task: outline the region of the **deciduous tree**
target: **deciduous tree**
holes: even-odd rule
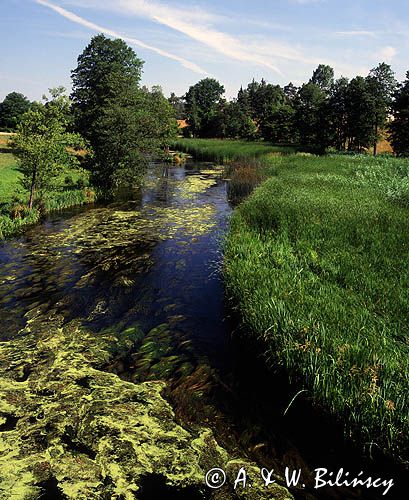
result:
[[[216,80],[212,78],[204,78],[196,84],[190,87],[185,96],[186,108],[186,117],[191,129],[192,133],[200,137],[210,137],[214,135],[215,125],[215,119],[217,119],[218,108],[225,90],[223,86]]]
[[[162,140],[167,141],[170,128],[170,108],[160,92],[154,91],[151,95],[139,86],[143,62],[122,39],[112,40],[101,34],[94,37],[79,57],[77,67],[72,73],[73,85],[72,100],[77,129],[88,139],[92,146],[94,153],[91,169],[93,182],[105,189],[109,193],[111,189],[124,182],[131,183],[139,183],[146,168],[146,154],[157,152]],[[174,115],[171,120],[177,125]]]
[[[57,176],[61,174],[69,167],[71,168],[78,165],[78,160],[69,148],[79,148],[85,146],[80,134],[68,133],[67,128],[68,124],[67,115],[67,109],[69,105],[68,97],[62,94],[63,87],[55,90],[51,89],[51,100],[47,99],[45,104],[38,104],[27,111],[22,117],[21,122],[17,128],[17,134],[13,141],[13,145],[16,150],[16,155],[19,160],[19,169],[23,175],[21,183],[30,193],[28,207],[32,209],[36,194],[51,188]]]
[[[0,105],[0,128],[6,129],[15,130],[17,126],[20,122],[23,115],[29,108],[31,104],[30,102],[22,93],[13,92],[8,94]]]

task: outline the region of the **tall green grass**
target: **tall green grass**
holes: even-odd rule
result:
[[[409,215],[407,192],[409,168],[408,161],[390,158],[348,157],[302,157],[295,155],[269,159],[276,174],[265,182],[235,211],[225,246],[224,274],[228,293],[240,313],[247,330],[265,343],[270,365],[284,367],[298,386],[346,423],[346,430],[358,440],[402,459],[408,459],[409,341]]]
[[[34,208],[22,217],[12,218],[7,214],[0,214],[0,240],[7,237],[11,236],[19,232],[28,226],[36,223],[41,219],[40,213],[37,209]]]
[[[171,147],[176,150],[185,152],[194,156],[197,160],[208,161],[214,161],[222,163],[231,160],[237,160],[251,158],[257,158],[261,156],[273,153],[289,154],[295,151],[294,147],[279,146],[275,146],[268,143],[233,140],[205,139],[180,139],[171,143]]]
[[[38,200],[32,210],[29,210],[26,205],[19,202],[10,203],[3,205],[0,214],[0,240],[13,235],[21,231],[28,226],[39,222],[42,216],[51,211],[77,206],[95,201],[95,192],[89,188],[73,189],[65,191],[50,192],[47,196]]]

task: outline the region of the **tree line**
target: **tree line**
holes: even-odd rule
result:
[[[396,154],[409,157],[409,71],[404,82],[399,85],[390,66],[384,62],[371,70],[366,77],[358,76],[350,80],[343,77],[335,80],[333,69],[327,65],[319,65],[308,82],[299,87],[290,83],[284,87],[254,80],[238,92],[237,97],[229,101],[224,98],[225,90],[222,84],[213,78],[206,78],[191,86],[182,98],[173,94],[167,100],[158,86],[149,89],[141,85],[143,62],[122,39],[113,40],[100,34],[93,37],[77,60],[77,66],[72,72],[72,94],[66,97],[63,88],[51,89],[50,95],[41,102],[30,103],[22,94],[11,92],[0,105],[0,130],[17,130],[14,145],[23,177],[22,184],[30,192],[29,207],[33,206],[36,195],[51,188],[56,178],[66,169],[78,165],[88,170],[93,184],[109,195],[120,183],[136,184],[140,182],[149,158],[166,148],[178,132],[176,118],[185,119],[188,126],[182,130],[186,136],[264,140],[279,144],[296,144],[320,153],[332,148],[340,151],[362,152],[372,147],[375,155],[381,134],[387,133]],[[79,150],[85,151],[86,155],[77,155]]]
[[[206,78],[193,85],[182,98],[172,94],[169,100],[179,118],[187,120],[189,126],[184,129],[185,136],[264,140],[279,144],[298,144],[319,152],[332,148],[341,151],[362,152],[372,147],[376,156],[378,143],[383,133],[387,134],[396,153],[401,156],[409,156],[409,71],[404,82],[399,85],[389,64],[381,63],[369,72],[367,77],[358,76],[350,80],[344,77],[335,80],[333,68],[327,65],[319,65],[308,82],[299,87],[290,83],[284,87],[268,83],[264,79],[259,82],[254,80],[238,92],[237,97],[229,101],[224,98],[225,89],[221,83],[212,78]]]

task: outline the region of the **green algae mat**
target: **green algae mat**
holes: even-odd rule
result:
[[[197,308],[203,294],[217,297],[220,285],[211,279],[210,263],[215,257],[218,247],[217,229],[228,212],[223,201],[225,193],[219,170],[206,166],[205,171],[182,175],[185,169],[177,169],[165,181],[161,171],[147,180],[143,199],[69,212],[30,230],[26,236],[3,242],[0,253],[0,316],[1,326],[0,359],[0,499],[126,499],[159,497],[166,498],[270,498],[280,500],[292,498],[286,489],[276,483],[264,488],[258,466],[238,447],[219,437],[212,423],[213,410],[206,399],[205,380],[213,371],[199,345],[216,324],[204,325]],[[226,484],[218,490],[206,487],[205,474],[215,467],[224,468],[227,476]],[[254,487],[234,489],[234,480],[243,466]],[[204,298],[208,316],[211,298]]]

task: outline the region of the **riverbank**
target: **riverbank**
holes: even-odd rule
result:
[[[213,161],[222,163],[226,161],[253,158],[258,158],[270,154],[290,154],[296,152],[296,148],[292,146],[278,146],[265,142],[256,142],[240,140],[218,139],[180,139],[173,141],[171,145],[172,149],[190,154],[197,160],[208,161]]]
[[[263,172],[267,179],[234,213],[225,247],[224,275],[227,290],[233,306],[238,309],[246,331],[264,344],[269,366],[273,368],[282,367],[302,393],[298,396],[311,398],[344,422],[346,434],[367,447],[368,452],[380,449],[400,462],[408,459],[408,409],[409,369],[407,324],[409,316],[409,295],[407,286],[409,271],[407,264],[409,245],[409,161],[390,158],[331,156],[321,157],[292,155],[269,158]]]
[[[3,134],[0,139],[0,240],[21,231],[27,226],[37,223],[45,213],[52,211],[92,202],[95,201],[95,192],[89,185],[87,172],[76,170],[64,172],[57,181],[54,189],[42,196],[31,211],[27,208],[28,200],[28,194],[23,192],[20,183],[21,174],[18,170],[18,162],[8,144],[10,135]]]

